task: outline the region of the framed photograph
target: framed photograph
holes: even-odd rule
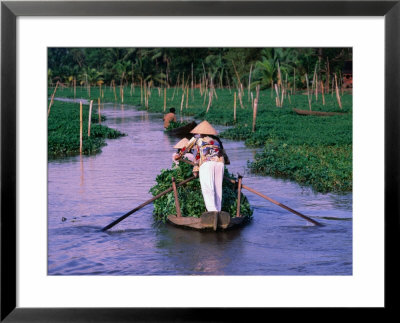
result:
[[[390,290],[399,285],[393,257],[398,253],[399,76],[400,4],[396,1],[40,1],[3,1],[1,5],[1,187],[1,321],[103,322],[148,321],[234,321],[239,314],[254,315],[269,310],[368,308],[394,310],[395,306]],[[194,153],[192,161],[231,161],[229,183],[223,190],[233,198],[226,206],[216,205],[217,212],[212,211],[200,173],[199,195],[207,207],[191,227],[208,226],[216,232],[237,221],[255,207],[257,214],[246,228],[227,234],[207,234],[155,225],[149,207],[159,195],[170,196],[154,206],[166,212],[169,202],[177,216],[162,220],[181,225],[180,213],[195,213],[202,201],[178,204],[183,195],[181,177],[164,187],[161,175],[151,192],[144,192],[155,184],[150,164],[169,176],[180,176],[171,165],[172,148],[187,150],[190,144],[179,140],[190,135],[197,128],[198,159]],[[296,138],[282,138],[283,127],[269,132],[260,128],[265,101],[271,111],[289,111],[276,113],[276,120],[283,120],[293,128],[292,118],[313,118],[319,122],[297,124],[301,141],[317,148],[323,134],[312,134],[315,124],[331,127],[333,121],[344,124],[326,132],[338,150],[315,152],[315,166],[323,171],[328,158],[334,160],[340,170],[323,176],[335,180],[298,186],[280,178],[261,182],[251,176],[248,167],[260,172],[284,155],[302,153],[287,146]],[[56,130],[69,117],[54,119],[54,114],[68,114],[69,108],[80,123],[80,146],[74,129],[72,150],[59,142],[63,134]],[[194,119],[188,112],[197,94],[204,111],[195,115],[196,122],[184,136],[170,136]],[[237,143],[234,138],[263,141],[262,151]],[[236,123],[242,132],[220,139],[214,136]],[[308,67],[297,70],[282,57],[294,55]],[[253,114],[243,125],[239,122],[246,108]],[[118,138],[119,145],[105,144],[101,137]],[[200,121],[225,119],[215,127]],[[147,151],[154,152],[152,160],[142,162]],[[232,104],[232,116],[219,111]],[[147,220],[135,221],[142,210]],[[256,199],[235,197],[255,193]],[[230,67],[218,63],[222,56]],[[197,57],[197,64],[184,59]],[[277,161],[275,174],[282,172]],[[314,157],[306,153],[309,165]],[[305,179],[307,166],[300,175]],[[212,49],[201,54],[202,47]],[[159,108],[149,111],[149,104]],[[244,62],[239,57],[253,58]]]

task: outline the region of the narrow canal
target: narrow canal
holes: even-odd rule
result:
[[[231,161],[228,170],[232,173],[245,175],[242,183],[324,224],[323,228],[317,227],[297,216],[247,191],[243,191],[254,209],[253,220],[245,227],[225,232],[202,232],[177,228],[171,225],[155,223],[152,216],[153,205],[149,205],[127,218],[107,232],[100,232],[101,228],[152,197],[149,191],[161,169],[170,168],[172,164],[173,145],[180,139],[169,137],[163,130],[162,115],[139,111],[132,106],[105,104],[102,113],[107,116],[106,124],[128,135],[118,139],[108,140],[101,153],[93,156],[78,156],[49,161],[48,166],[48,275],[352,275],[352,194],[317,194],[290,181],[249,174],[246,168],[247,161],[254,158],[255,150],[245,147],[243,142],[222,140]]]

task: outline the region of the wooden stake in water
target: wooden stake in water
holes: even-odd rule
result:
[[[57,90],[59,83],[59,81],[57,81],[56,85],[55,90],[54,90],[52,95],[51,98],[49,105],[48,111],[48,115],[49,117],[50,110],[54,100],[55,94]]]
[[[295,95],[296,91],[296,70],[294,67],[294,71],[293,84],[293,92]]]
[[[234,121],[236,124],[236,92],[234,92]]]
[[[189,85],[187,85],[186,90],[186,110],[188,108],[189,94]]]
[[[208,106],[206,112],[207,114],[209,110],[209,107],[210,109],[212,103],[213,93],[212,89],[210,89],[209,92],[209,101]]]
[[[258,105],[259,95],[260,86],[258,84],[256,91],[256,97],[254,101],[253,112],[253,119],[252,132],[255,132],[256,119],[257,115],[257,109]]]
[[[99,120],[99,124],[101,124],[101,105],[100,98],[98,98],[98,112]]]
[[[249,74],[248,89],[248,100],[250,100],[250,89],[251,81],[252,67],[252,63],[251,65]]]
[[[166,88],[164,88],[164,113],[166,110]]]
[[[334,78],[335,76],[335,80],[336,94],[337,102],[338,102],[340,109],[342,109],[342,105],[340,96],[337,82],[337,77],[335,72]]]
[[[88,137],[90,137],[91,123],[91,118],[92,110],[93,100],[91,100],[90,103],[89,111],[88,126]]]
[[[327,64],[326,79],[326,86],[327,94],[329,94],[330,84],[329,85],[330,77],[330,71],[329,58],[327,58]]]
[[[279,85],[275,84],[276,100],[276,106],[279,107],[280,107],[279,91],[278,86]]]
[[[305,74],[306,80],[307,90],[307,94],[309,105],[309,109],[311,112],[311,101],[309,89],[309,82],[308,78],[307,73]]]
[[[80,101],[80,150],[79,150],[81,155],[82,153],[83,136],[82,131],[83,133],[83,125],[82,121],[83,123],[82,116],[82,101]]]
[[[181,106],[180,110],[182,113],[183,108],[185,93],[183,90],[181,102]]]
[[[240,217],[240,209],[241,197],[242,181],[242,177],[240,174],[238,177],[238,189],[237,206],[237,210],[236,217]]]
[[[141,79],[141,84],[140,82],[141,86],[141,107],[143,104],[143,79]]]

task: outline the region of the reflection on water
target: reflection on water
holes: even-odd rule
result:
[[[231,173],[244,175],[243,183],[282,203],[323,223],[324,227],[315,227],[297,216],[245,190],[244,191],[254,209],[253,220],[243,228],[225,232],[201,232],[179,228],[169,225],[154,223],[152,216],[153,206],[149,205],[124,220],[107,232],[100,232],[101,228],[152,197],[148,190],[155,184],[155,178],[162,168],[170,168],[172,164],[171,156],[174,151],[172,147],[180,139],[167,136],[163,130],[162,115],[138,111],[128,105],[102,104],[101,113],[107,116],[105,124],[127,134],[127,136],[107,141],[108,145],[103,148],[101,153],[94,156],[79,156],[50,161],[48,167],[48,269],[49,275],[352,275],[352,195],[317,194],[290,181],[258,176],[249,173],[246,167],[248,160],[252,160],[257,150],[244,147],[244,143],[227,140],[222,141],[232,163],[227,167]]]

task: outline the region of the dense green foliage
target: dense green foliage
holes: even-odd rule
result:
[[[206,211],[199,180],[195,179],[185,185],[178,188],[178,194],[182,215],[183,216],[200,217],[202,213]],[[178,166],[170,169],[163,169],[156,179],[157,184],[149,190],[154,196],[171,187],[173,176],[178,183],[192,176],[192,166],[182,162]],[[154,209],[153,213],[156,219],[166,222],[167,215],[176,214],[176,209],[173,191],[154,201]],[[237,187],[228,180],[224,179],[223,186],[222,211],[229,212],[232,217],[236,215],[237,201]],[[246,197],[242,192],[241,197],[241,212],[242,216],[251,217],[253,212]],[[225,169],[225,176],[234,180],[234,177]]]
[[[49,159],[72,155],[79,154],[80,142],[80,107],[79,103],[67,103],[58,101],[54,101],[48,119],[48,155]],[[103,125],[97,124],[99,117],[93,110],[92,112],[90,137],[88,137],[88,122],[89,110],[88,105],[83,105],[83,135],[82,154],[92,154],[100,151],[102,146],[105,146],[105,138],[116,138],[122,135],[119,131],[109,128]],[[106,119],[102,115],[102,120]]]
[[[293,85],[293,78],[296,73],[296,86],[305,88],[305,73],[312,75],[316,66],[320,81],[324,79],[327,71],[339,74],[346,60],[352,60],[352,48],[347,48],[48,48],[48,81],[50,85],[59,81],[70,86],[75,78],[77,85],[89,85],[109,84],[113,81],[118,85],[126,85],[133,82],[138,85],[141,81],[157,86],[161,84],[172,86],[192,81],[198,84],[205,74],[216,87],[229,86],[237,86],[237,74],[241,83],[247,86],[249,81],[255,85],[260,84],[262,89],[269,87],[272,79],[276,79],[279,65],[283,79],[288,73],[288,81]],[[253,74],[249,79],[251,69]]]

